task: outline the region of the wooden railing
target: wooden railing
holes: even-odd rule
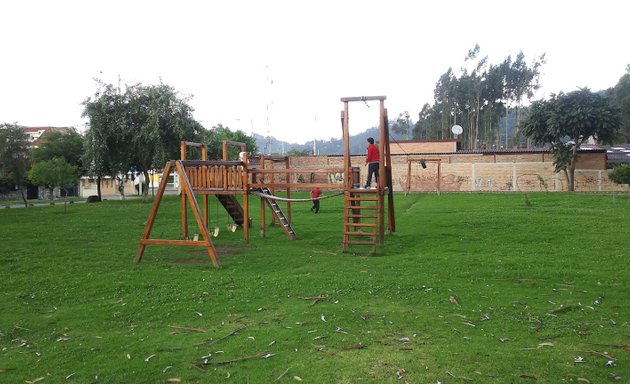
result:
[[[244,163],[239,161],[214,161],[192,160],[182,160],[183,165],[192,188],[195,193],[208,193],[222,191],[247,191],[247,170],[244,166]]]

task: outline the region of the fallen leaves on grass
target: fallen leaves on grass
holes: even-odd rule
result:
[[[34,379],[29,381],[29,380],[24,381],[28,384],[34,384],[41,381],[45,379],[45,377],[41,377]]]
[[[458,299],[457,296],[453,295],[450,295],[449,298],[448,298],[451,303],[455,305],[459,305]]]
[[[145,358],[144,360],[145,362],[149,362],[152,358],[156,356],[156,354],[151,354],[151,355]]]

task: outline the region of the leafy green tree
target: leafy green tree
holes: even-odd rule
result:
[[[84,149],[83,136],[79,134],[76,130],[72,128],[65,132],[57,131],[50,131],[43,134],[42,139],[43,143],[38,147],[32,150],[32,159],[34,163],[42,161],[51,160],[57,157],[64,158],[70,164],[77,167],[79,172],[83,172],[82,158]]]
[[[5,188],[19,189],[25,206],[28,206],[24,189],[26,182],[26,177],[29,166],[29,144],[28,135],[16,124],[2,124],[0,127],[0,176],[4,180],[3,183]]]
[[[35,185],[40,185],[46,187],[50,192],[50,199],[54,198],[53,192],[55,187],[66,188],[74,185],[79,175],[77,167],[70,164],[63,157],[57,157],[50,160],[46,160],[34,163],[31,169],[28,173],[29,180]]]
[[[222,144],[225,140],[245,143],[246,145],[247,152],[252,153],[257,153],[258,149],[255,138],[240,130],[233,131],[221,124],[217,124],[216,126],[213,126],[211,130],[204,130],[201,135],[202,142],[206,144],[208,153],[208,159],[222,159]],[[234,159],[238,158],[239,149],[232,146],[228,147],[228,156],[230,159]]]
[[[623,141],[630,144],[630,63],[626,68],[626,72],[620,79],[616,85],[614,91],[617,102],[622,114],[622,124],[621,133],[623,137]]]
[[[180,142],[184,140],[189,141],[199,141],[201,133],[203,129],[202,125],[193,118],[193,109],[188,103],[190,97],[182,97],[170,86],[163,84],[145,86],[139,85],[126,88],[129,102],[127,111],[128,115],[127,128],[130,135],[128,139],[131,144],[131,151],[126,154],[129,156],[128,165],[144,173],[144,180],[149,181],[148,170],[163,167],[168,160],[180,158]],[[143,202],[148,201],[148,189],[145,185],[143,189]]]
[[[103,82],[97,79],[96,81],[98,88],[93,97],[89,97],[83,102],[84,110],[82,116],[88,118],[89,124],[84,141],[84,150],[82,160],[86,174],[97,178],[97,194],[100,201],[101,198],[101,181],[103,177],[108,176],[114,177],[118,172],[127,172],[127,163],[126,154],[132,150],[127,131],[125,127],[127,116],[126,107],[128,103],[127,95],[122,92],[120,88]]]
[[[594,93],[585,88],[566,94],[553,95],[550,100],[533,102],[527,118],[523,123],[523,132],[536,143],[543,144],[549,144],[554,155],[554,163],[556,172],[563,171],[567,179],[569,191],[574,191],[574,174],[580,146],[587,140],[592,137],[605,144],[612,143],[620,126],[620,113],[618,108],[610,98],[601,93]]]
[[[90,119],[89,129],[86,135],[86,149],[84,159],[87,168],[91,174],[98,176],[126,173],[132,169],[144,173],[144,179],[149,180],[148,170],[162,167],[167,160],[179,158],[180,144],[181,140],[198,141],[203,128],[192,116],[193,109],[188,103],[190,97],[182,97],[170,86],[163,84],[145,86],[141,84],[127,85],[124,89],[96,80],[99,87],[93,98],[88,98],[84,103],[84,115]],[[148,188],[143,188],[143,202],[148,201]]]
[[[464,133],[460,138],[465,148],[478,148],[493,143],[498,147],[500,143],[499,120],[501,115],[508,116],[508,105],[514,104],[518,117],[525,99],[530,99],[537,88],[540,68],[544,63],[544,54],[530,64],[526,63],[522,51],[514,61],[510,55],[501,63],[497,65],[489,64],[487,56],[481,57],[479,44],[468,52],[464,61],[465,65],[456,75],[450,67],[439,79],[434,90],[434,105],[429,107],[424,106],[419,114],[419,120],[414,130],[414,134],[423,135],[428,139],[444,139],[452,136],[450,129],[455,124],[463,127]]]

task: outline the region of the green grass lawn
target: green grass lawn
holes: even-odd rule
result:
[[[271,383],[275,382],[342,383],[579,383],[630,382],[630,272],[627,265],[630,246],[630,195],[544,194],[512,194],[396,194],[396,230],[371,258],[359,252],[341,254],[343,198],[323,199],[320,214],[310,213],[310,203],[293,203],[293,223],[299,239],[290,242],[277,225],[268,228],[266,238],[259,238],[259,200],[251,198],[252,227],[249,244],[242,244],[242,231],[227,232],[228,215],[211,200],[211,226],[220,225],[220,235],[213,239],[223,267],[214,270],[203,248],[147,246],[141,264],[132,264],[150,205],[137,200],[0,210],[0,383]],[[167,197],[162,205],[151,237],[177,239],[180,232],[179,199]],[[196,227],[190,214],[191,233]]]

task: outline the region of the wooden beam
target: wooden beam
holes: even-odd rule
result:
[[[342,96],[341,101],[345,103],[345,102],[366,101],[371,101],[380,100],[381,102],[385,100],[387,96],[361,96],[359,97],[343,97]]]
[[[248,185],[250,189],[254,189],[266,187],[271,190],[276,188],[281,190],[285,188],[292,188],[296,190],[306,190],[310,191],[312,188],[317,187],[324,190],[344,190],[344,184],[318,183],[253,183]]]
[[[249,172],[253,174],[272,174],[295,173],[340,173],[344,172],[344,168],[338,167],[332,168],[303,168],[281,169],[249,169]]]

